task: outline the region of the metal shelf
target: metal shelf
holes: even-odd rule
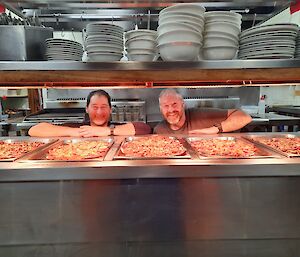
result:
[[[73,62],[49,62],[45,61],[27,62],[0,62],[0,86],[11,87],[15,86],[20,88],[25,87],[46,87],[50,88],[55,87],[77,88],[84,87],[123,87],[127,88],[134,87],[164,87],[168,86],[179,87],[236,86],[253,86],[281,84],[296,84],[300,83],[300,60],[227,60],[225,61],[174,62],[103,62],[95,63]]]

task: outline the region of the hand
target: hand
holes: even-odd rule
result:
[[[213,126],[213,127],[206,128],[202,129],[198,129],[189,131],[189,134],[216,134],[220,131],[219,130],[218,128]]]
[[[81,126],[79,129],[79,133],[81,137],[93,137],[106,136],[110,135],[110,129],[109,127],[93,126]]]

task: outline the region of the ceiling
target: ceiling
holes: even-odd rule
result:
[[[38,16],[43,25],[52,27],[56,30],[67,30],[80,31],[90,22],[96,21],[113,22],[121,26],[126,30],[132,30],[136,25],[140,28],[147,28],[156,29],[159,11],[163,8],[179,2],[196,2],[200,3],[205,7],[207,11],[220,10],[228,10],[235,11],[243,15],[243,29],[247,28],[266,20],[275,15],[282,10],[288,7],[291,2],[295,2],[297,0],[254,0],[250,1],[244,0],[213,0],[193,1],[177,0],[167,1],[145,0],[109,0],[105,1],[91,0],[86,1],[70,0],[65,0],[61,1],[57,0],[9,0],[2,3],[9,9],[23,17],[29,17]]]

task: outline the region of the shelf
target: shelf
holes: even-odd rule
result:
[[[252,86],[263,85],[296,84],[300,83],[300,60],[237,60],[215,61],[185,62],[106,62],[93,63],[73,62],[48,62],[44,61],[30,62],[0,62],[0,86],[8,88],[9,87],[19,88],[42,87],[52,88],[59,87],[74,88],[103,86],[104,87],[123,87],[127,88],[134,87],[164,87],[168,86],[181,87],[234,86]]]

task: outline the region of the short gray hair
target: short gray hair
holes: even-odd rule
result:
[[[166,89],[162,91],[161,92],[159,96],[159,104],[160,102],[162,97],[169,96],[174,96],[181,100],[182,102],[183,100],[182,96],[175,90],[173,89]]]

